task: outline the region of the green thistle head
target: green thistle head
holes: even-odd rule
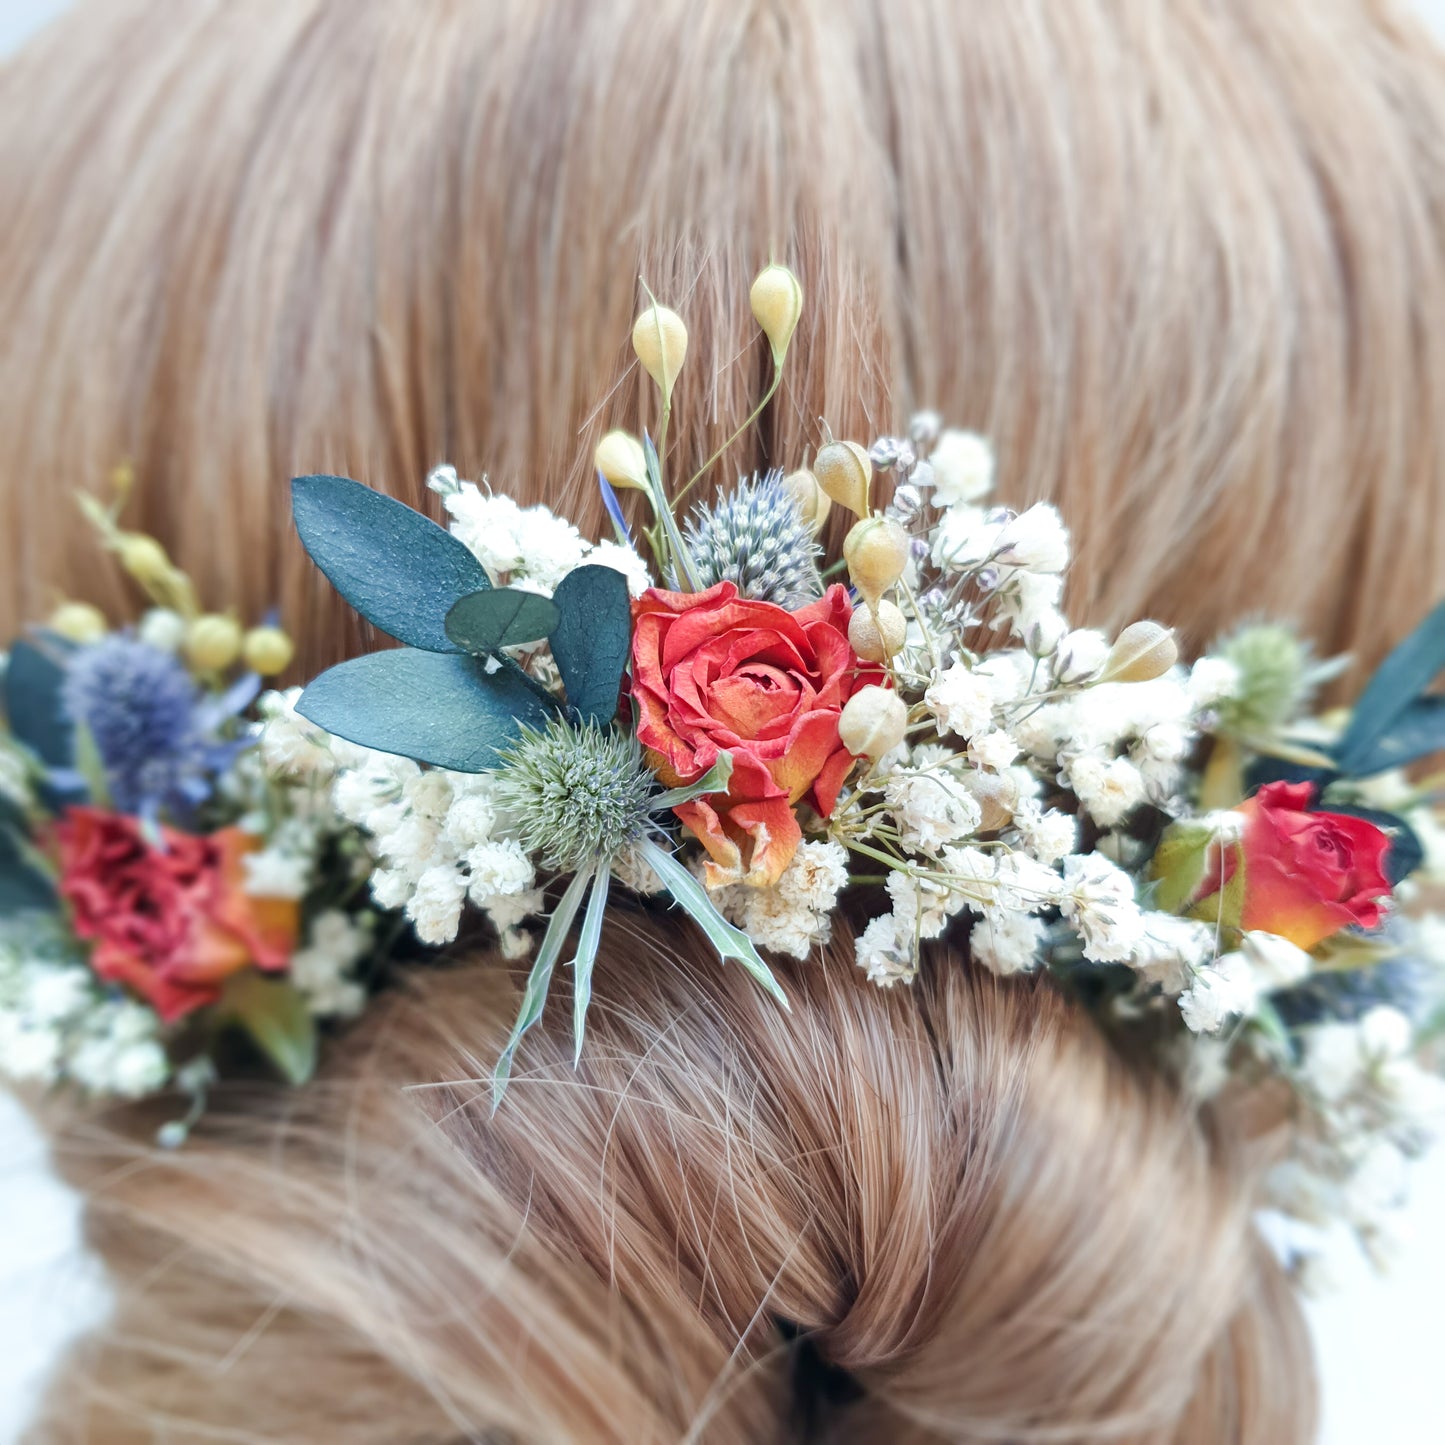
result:
[[[783,484],[781,472],[773,471],[763,477],[741,482],[735,490],[719,498],[712,506],[697,509],[687,526],[686,543],[705,587],[730,579],[744,598],[768,601],[794,611],[820,596],[823,589],[817,563],[822,551]]]
[[[519,842],[530,852],[539,855],[544,866],[572,873],[609,855],[648,832],[649,805],[657,782],[645,765],[636,739],[612,729],[554,719],[539,731],[523,727],[518,744],[502,754],[503,765],[497,774],[496,801],[511,817]]]
[[[1245,736],[1267,734],[1299,717],[1311,693],[1311,659],[1309,647],[1287,626],[1262,622],[1241,628],[1216,649],[1218,655],[1233,663],[1240,673],[1238,694],[1220,705],[1220,730]]]

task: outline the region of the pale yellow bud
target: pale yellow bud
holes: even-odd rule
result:
[[[755,318],[769,340],[776,364],[781,364],[801,314],[803,298],[799,281],[787,267],[775,264],[766,267],[759,273],[750,290],[750,305]]]
[[[242,628],[233,618],[220,614],[209,614],[198,618],[188,626],[185,644],[186,657],[193,669],[199,672],[218,672],[230,667],[240,655],[242,644]]]
[[[615,430],[606,434],[597,445],[594,452],[594,466],[614,487],[647,488],[646,461],[642,445],[635,437],[623,430]]]
[[[872,474],[872,463],[865,448],[854,442],[831,442],[820,450],[813,464],[813,471],[820,486],[832,500],[861,518],[868,512]]]
[[[274,676],[286,670],[294,656],[294,645],[285,631],[276,626],[262,626],[251,629],[245,636],[242,652],[243,659],[248,669],[264,677]]]
[[[839,720],[839,736],[845,748],[851,753],[877,760],[901,744],[905,737],[907,725],[907,708],[895,691],[870,684],[858,690],[843,707]]]
[[[1012,821],[1018,801],[1018,787],[1010,776],[971,770],[962,776],[962,783],[980,806],[981,818],[977,830],[981,833],[998,832]]]
[[[70,641],[80,644],[91,643],[106,635],[108,626],[105,616],[99,609],[89,604],[78,602],[69,602],[61,605],[52,614],[47,625],[49,630]]]
[[[123,536],[117,547],[117,554],[125,570],[142,586],[150,587],[164,584],[170,579],[173,569],[164,548],[154,539],[144,534],[132,533]]]
[[[875,601],[902,576],[909,556],[909,538],[900,523],[890,518],[868,517],[856,523],[846,537],[843,550],[851,581],[865,599]]]
[[[894,603],[884,600],[876,604],[876,616],[866,607],[858,607],[853,611],[848,630],[849,641],[855,654],[864,661],[881,664],[896,654],[903,646],[906,633],[906,625],[903,613]]]
[[[1159,678],[1169,671],[1178,660],[1178,649],[1172,631],[1153,621],[1141,621],[1130,625],[1120,633],[1109,653],[1098,678],[1099,682],[1141,682]]]
[[[687,330],[680,317],[668,308],[653,304],[643,310],[636,320],[632,335],[632,344],[638,359],[662,392],[666,403],[670,403],[674,384],[684,364],[688,342]]]
[[[784,478],[783,485],[804,522],[815,535],[822,529],[831,510],[832,500],[822,489],[812,471],[805,468],[795,471]]]

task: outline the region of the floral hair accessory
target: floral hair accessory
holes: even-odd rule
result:
[[[878,987],[905,986],[930,965],[927,940],[966,942],[971,967],[1044,975],[1088,1009],[1119,1048],[1172,1073],[1189,1098],[1282,1097],[1291,1150],[1268,1180],[1267,1201],[1304,1227],[1342,1218],[1377,1257],[1386,1254],[1405,1166],[1445,1118],[1445,1088],[1427,1066],[1445,1015],[1445,921],[1423,907],[1445,868],[1431,755],[1445,749],[1445,713],[1429,690],[1445,665],[1445,604],[1398,647],[1351,710],[1314,715],[1313,693],[1332,674],[1286,626],[1253,623],[1186,666],[1167,626],[1144,619],[1111,636],[1069,625],[1062,608],[1071,537],[1053,505],[992,506],[996,462],[985,440],[926,414],[869,446],[822,431],[815,455],[685,504],[725,448],[676,486],[666,436],[689,341],[682,317],[648,297],[631,339],[661,407],[656,437],[609,431],[593,458],[612,536],[594,543],[557,515],[438,469],[428,480],[446,527],[355,481],[322,475],[294,480],[293,519],[310,556],[354,609],[400,645],[341,663],[300,690],[259,692],[291,659],[285,632],[200,608],[195,588],[152,539],[120,528],[121,503],[83,502],[102,542],[149,595],[151,610],[120,628],[76,602],[13,647],[3,685],[9,731],[0,758],[0,1064],[11,1076],[123,1097],[174,1089],[191,1104],[164,1137],[183,1139],[217,1073],[261,1064],[303,1081],[323,1040],[405,967],[428,967],[484,919],[505,959],[532,958],[512,1033],[494,1069],[499,1104],[525,1034],[543,1015],[559,964],[572,967],[572,1026],[580,1061],[600,939],[614,888],[683,908],[723,963],[736,962],[786,1008],[786,958],[805,960],[838,930],[846,891],[856,965]],[[749,295],[778,388],[804,299],[796,276],[771,265]],[[831,554],[821,541],[836,506],[845,536]],[[1306,1232],[1289,1245],[1303,1269],[1317,1242]],[[635,532],[618,496],[640,493]]]

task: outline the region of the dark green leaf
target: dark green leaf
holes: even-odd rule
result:
[[[445,625],[448,637],[467,652],[484,656],[504,647],[521,646],[546,638],[558,624],[559,612],[553,601],[534,593],[512,588],[494,588],[472,593],[458,600],[447,614]]]
[[[465,545],[440,526],[400,502],[349,479],[320,475],[296,478],[292,483],[293,512],[298,533],[312,558],[350,605],[381,630],[413,647],[444,654],[463,650],[446,635],[446,616],[457,599],[491,587],[486,571]]]
[[[13,643],[4,676],[4,706],[12,735],[50,767],[67,767],[71,762],[73,746],[73,729],[63,704],[65,645],[57,642],[42,647],[24,640]]]
[[[1360,774],[1379,740],[1389,733],[1402,714],[1426,689],[1445,665],[1445,602],[1440,602],[1426,618],[1383,662],[1353,709],[1350,724],[1336,749],[1341,771],[1348,775]]]
[[[1292,783],[1309,782],[1317,784],[1321,789],[1338,776],[1337,772],[1285,760],[1275,757],[1256,757],[1250,763],[1244,775],[1245,788],[1251,793],[1270,783],[1283,781]]]
[[[567,691],[568,704],[585,720],[605,725],[616,716],[622,680],[630,655],[632,628],[630,600],[626,580],[615,568],[589,564],[575,569],[562,579],[553,597],[561,617],[551,633],[550,645]]]
[[[297,988],[284,979],[272,978],[255,969],[246,969],[232,976],[217,1007],[217,1020],[241,1027],[291,1085],[304,1084],[314,1073],[317,1051],[317,1034],[314,1020]]]
[[[1330,804],[1326,811],[1357,817],[1373,824],[1390,836],[1390,848],[1383,865],[1383,870],[1392,888],[1418,869],[1424,861],[1424,850],[1419,838],[1405,820],[1390,812],[1349,805]]]
[[[1445,749],[1445,697],[1432,695],[1418,698],[1407,706],[1370,746],[1359,748],[1351,758],[1349,770],[1352,776],[1364,777],[1390,769],[1404,767],[1420,758]]]
[[[522,679],[519,669],[494,664],[459,653],[443,654],[404,648],[366,655],[334,667],[312,682],[299,699],[298,711],[321,728],[354,743],[460,772],[479,772],[497,765],[497,752],[517,740],[519,722],[537,728],[548,718],[548,703]]]
[[[494,1069],[492,1082],[493,1112],[499,1107],[507,1086],[516,1050],[523,1036],[541,1017],[552,975],[593,873],[592,869],[586,868],[572,879],[550,920],[526,984],[518,1016],[505,1047]]]

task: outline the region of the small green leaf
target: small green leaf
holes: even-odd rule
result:
[[[233,1024],[243,1029],[291,1085],[307,1083],[314,1072],[317,1054],[316,1024],[299,992],[288,980],[269,977],[257,969],[246,969],[232,976],[216,1006],[218,1022]]]
[[[76,723],[74,727],[74,769],[84,781],[92,803],[97,807],[108,808],[112,806],[106,771],[90,729],[84,723]]]
[[[57,639],[47,637],[45,648],[21,639],[13,644],[3,675],[4,709],[14,738],[29,749],[49,767],[68,768],[72,759],[72,726],[63,703],[62,695],[65,678],[64,659],[70,648]]]
[[[1335,750],[1341,772],[1357,776],[1369,767],[1371,755],[1408,708],[1422,694],[1445,665],[1445,602],[1441,602],[1401,644],[1385,659],[1353,709],[1349,725]]]
[[[498,1059],[492,1077],[493,1113],[499,1107],[507,1086],[515,1053],[523,1036],[541,1017],[554,969],[593,873],[593,869],[585,869],[573,877],[551,918],[525,986],[519,1013],[506,1045]]]
[[[1157,883],[1152,907],[1167,913],[1179,913],[1189,904],[1203,883],[1214,838],[1212,829],[1196,824],[1176,824],[1165,832],[1150,863],[1150,877]]]
[[[568,703],[585,721],[606,725],[616,716],[624,672],[630,657],[632,632],[631,608],[626,579],[615,569],[599,565],[583,565],[564,576],[553,596],[561,617],[550,635],[550,647],[566,688]]]
[[[712,794],[726,792],[733,769],[732,753],[725,751],[720,753],[712,768],[695,781],[661,793],[651,800],[650,807],[653,812],[660,812],[672,809],[696,798]]]
[[[470,593],[457,601],[448,612],[445,622],[447,637],[469,653],[485,656],[505,647],[522,646],[546,638],[556,626],[560,615],[557,606],[550,600],[535,593],[511,588],[493,588]]]
[[[322,475],[295,478],[292,483],[293,514],[299,536],[314,561],[347,601],[378,628],[412,647],[449,654],[464,650],[447,636],[445,623],[450,608],[460,598],[491,586],[486,570],[461,541],[429,519],[400,502],[349,479]]]
[[[537,727],[550,715],[549,702],[522,679],[519,669],[488,662],[462,654],[442,654],[403,648],[363,656],[329,669],[307,687],[298,703],[298,712],[324,730],[359,745],[460,772],[480,772],[498,765],[498,751],[516,741],[520,724]]]
[[[648,838],[641,843],[641,851],[674,899],[702,929],[722,960],[736,959],[785,1009],[789,1009],[785,994],[747,935],[726,921],[709,898],[703,885],[669,852]]]
[[[599,865],[579,937],[578,949],[574,961],[574,1025],[575,1045],[574,1068],[580,1063],[584,1039],[586,1013],[590,1004],[592,975],[600,942],[606,904],[611,880],[610,860]]]

